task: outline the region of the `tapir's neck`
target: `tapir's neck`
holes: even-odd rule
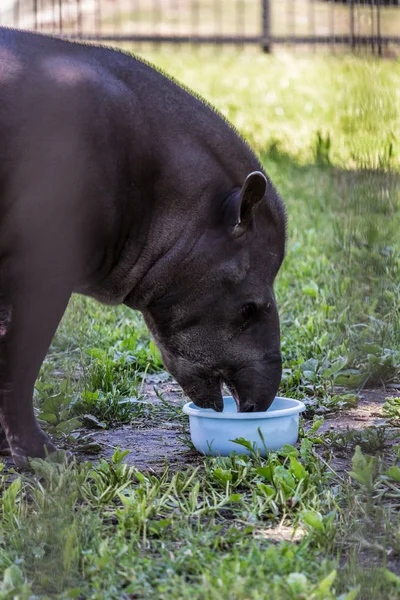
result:
[[[172,191],[165,182],[148,189],[148,198],[142,198],[140,194],[134,195],[128,203],[121,202],[116,208],[122,214],[110,240],[111,249],[106,252],[98,272],[104,273],[85,289],[76,290],[91,296],[104,303],[114,305],[124,303],[132,308],[142,310],[169,291],[172,280],[179,271],[179,266],[191,253],[198,240],[214,220],[212,212],[218,210],[219,199],[215,198],[214,208],[209,205],[213,195],[206,194],[202,196],[200,191],[197,204],[184,185],[177,186]]]
[[[245,143],[229,125],[209,107],[161,74],[136,61],[126,58],[132,69],[121,69],[126,75],[124,83],[131,90],[131,94],[121,110],[121,118],[113,116],[115,129],[123,133],[124,147],[120,152],[124,156],[125,172],[118,175],[126,180],[125,192],[115,200],[115,211],[119,215],[118,230],[110,237],[114,248],[102,281],[86,292],[102,301],[112,304],[125,303],[134,308],[143,309],[157,297],[168,291],[172,278],[179,270],[179,264],[188,254],[206,230],[215,227],[224,201],[235,188],[241,187],[248,173],[259,168],[259,163]],[[115,238],[124,241],[116,245]]]

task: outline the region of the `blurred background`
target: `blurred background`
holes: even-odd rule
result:
[[[399,28],[400,22],[399,0],[153,0],[1,0],[0,21],[3,25],[31,29],[81,38],[108,41],[122,41],[233,45],[248,45],[259,46],[268,51],[282,45],[325,46],[333,50],[345,47],[356,49],[368,47],[372,52],[381,54],[394,49],[400,42]]]

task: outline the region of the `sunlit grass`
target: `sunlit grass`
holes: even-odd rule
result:
[[[35,475],[11,482],[9,474],[2,479],[0,538],[0,598],[116,599],[285,600],[396,600],[399,596],[399,491],[398,448],[386,432],[372,430],[365,434],[319,437],[317,422],[298,449],[288,448],[263,460],[256,456],[205,460],[201,468],[147,475],[123,465],[118,451],[111,463],[58,466],[35,462]],[[399,126],[399,63],[282,55],[271,57],[251,53],[173,52],[148,52],[145,56],[213,103],[237,127],[255,149],[285,201],[289,218],[287,255],[276,288],[282,323],[282,347],[285,363],[282,391],[316,405],[335,406],[333,381],[354,385],[399,381],[400,349]],[[149,412],[137,406],[131,416],[125,412],[124,396],[139,395],[144,373],[162,368],[141,316],[123,307],[107,308],[85,298],[74,297],[58,331],[37,386],[38,405],[50,428],[71,424],[85,411],[108,426],[134,418],[149,421]],[[344,448],[354,455],[352,466],[340,474],[330,464],[332,453]],[[298,534],[277,544],[270,541],[272,527]],[[385,404],[393,418],[394,400]],[[357,446],[376,457],[363,456]]]

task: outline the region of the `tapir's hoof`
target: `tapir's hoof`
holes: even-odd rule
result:
[[[43,432],[40,432],[29,440],[24,439],[22,443],[11,443],[11,453],[16,467],[20,469],[25,469],[29,468],[29,459],[39,458],[43,459],[58,452],[57,448]],[[70,459],[70,453],[63,453],[64,458],[67,454],[67,459]]]
[[[57,450],[54,452],[52,452],[47,455],[39,458],[45,458],[48,456],[52,462],[61,463],[67,463],[71,462],[73,458],[73,454],[69,451],[63,451]],[[23,470],[31,468],[30,461],[33,459],[39,457],[33,457],[29,455],[18,453],[12,453],[13,460],[16,468]]]
[[[12,452],[12,457],[14,462],[15,468],[23,470],[28,469],[28,456],[27,456],[23,454],[19,454],[15,452]]]

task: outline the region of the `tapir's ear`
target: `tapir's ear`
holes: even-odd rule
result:
[[[267,181],[264,175],[261,172],[257,171],[249,174],[244,183],[240,192],[239,201],[237,205],[237,212],[235,228],[235,234],[239,235],[245,231],[250,226],[254,212],[256,208],[264,198],[267,186]]]

